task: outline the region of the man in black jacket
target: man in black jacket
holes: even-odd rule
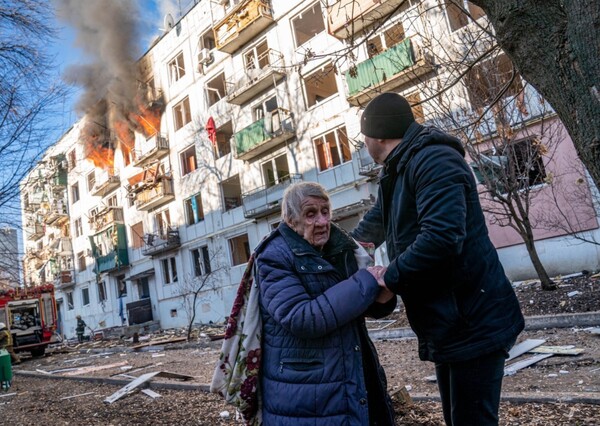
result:
[[[418,338],[420,359],[435,362],[437,380],[442,400],[445,421],[449,425],[494,425],[498,423],[498,411],[505,357],[524,326],[524,320],[515,294],[489,238],[473,175],[464,158],[464,150],[459,140],[432,127],[425,127],[416,123],[408,102],[396,93],[383,93],[371,101],[361,116],[361,129],[369,153],[377,163],[383,165],[377,201],[352,233],[356,240],[381,245],[385,240],[390,263],[380,283],[402,297],[408,319]]]

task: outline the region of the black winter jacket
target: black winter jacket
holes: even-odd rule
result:
[[[402,297],[408,319],[419,340],[419,354],[421,359],[437,362],[451,362],[468,360],[497,350],[510,348],[524,327],[524,321],[517,298],[499,260],[497,253],[489,238],[473,175],[464,158],[464,151],[459,140],[436,129],[413,123],[400,143],[386,160],[380,176],[380,187],[376,204],[365,216],[353,233],[354,239],[381,244],[386,242],[390,264],[384,277],[387,287]]]

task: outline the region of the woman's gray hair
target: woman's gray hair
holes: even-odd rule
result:
[[[330,202],[327,192],[323,186],[314,182],[299,182],[288,187],[284,193],[283,198],[281,211],[283,221],[289,225],[300,218],[302,209],[301,205],[304,199],[308,197],[315,197]]]

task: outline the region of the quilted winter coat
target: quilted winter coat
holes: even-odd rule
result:
[[[386,389],[386,379],[366,330],[364,316],[382,317],[392,312],[396,304],[396,298],[385,304],[374,302],[379,290],[376,280],[365,270],[358,270],[353,251],[356,245],[346,233],[332,225],[330,239],[321,253],[283,222],[256,250],[256,277],[260,292],[260,305],[263,327],[261,379],[260,383],[263,402],[263,421],[265,425],[289,426],[318,425],[393,425],[393,410]]]
[[[437,362],[465,361],[497,350],[510,348],[525,324],[517,298],[499,260],[497,253],[489,238],[474,177],[464,158],[464,151],[459,140],[431,127],[425,127],[413,122],[408,129],[403,140],[387,158],[380,177],[380,187],[376,204],[364,217],[352,234],[356,240],[380,244],[386,241],[390,263],[384,278],[387,287],[402,297],[408,319],[419,340],[419,354],[421,359]]]

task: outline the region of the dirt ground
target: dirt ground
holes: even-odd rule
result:
[[[14,382],[8,393],[0,394],[0,419],[10,419],[8,424],[19,425],[39,424],[74,425],[92,424],[121,425],[153,424],[228,425],[239,424],[235,419],[234,409],[216,396],[198,389],[210,382],[221,342],[201,335],[192,342],[149,346],[133,352],[132,343],[124,340],[93,342],[67,348],[57,348],[56,353],[41,358],[27,359],[15,369]],[[594,334],[592,328],[564,328],[523,332],[519,339],[545,339],[545,345],[562,346],[571,345],[584,351],[579,356],[553,356],[504,378],[501,425],[600,425],[600,335]],[[387,374],[390,393],[396,393],[406,385],[414,404],[406,405],[396,401],[397,425],[442,425],[441,406],[434,400],[437,395],[436,384],[427,378],[434,374],[433,365],[418,360],[415,339],[379,340],[375,342],[382,363]],[[588,275],[561,280],[559,289],[553,292],[542,292],[535,283],[520,283],[516,291],[526,315],[551,315],[561,313],[600,312],[600,278]],[[102,401],[139,375],[153,371],[164,371],[194,376],[191,380],[184,382],[172,379],[154,378],[150,388],[161,396],[154,398],[136,391],[111,404]],[[396,321],[388,327],[404,326],[401,310],[390,318]],[[107,384],[105,379],[121,379],[120,384]],[[165,389],[169,385],[185,387],[189,390]],[[80,377],[100,382],[73,380]],[[205,333],[222,331],[204,328]],[[160,339],[158,334],[143,339]],[[514,361],[531,356],[527,353]],[[109,366],[105,369],[91,370],[103,366]]]

